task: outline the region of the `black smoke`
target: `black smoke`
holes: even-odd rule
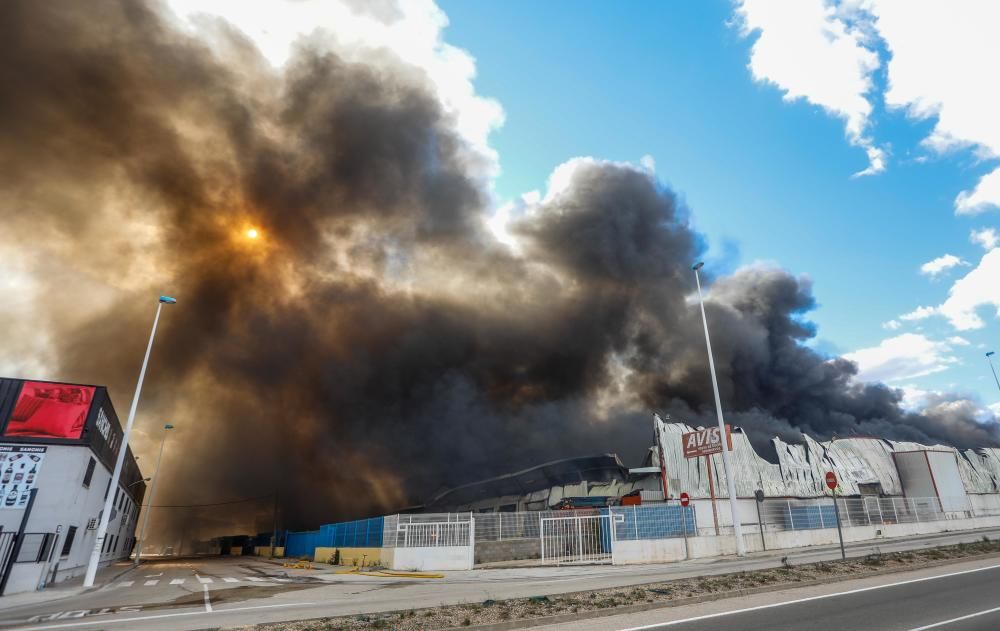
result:
[[[176,28],[159,5],[135,1],[10,0],[0,10],[0,244],[22,257],[37,286],[32,326],[44,331],[51,349],[49,374],[24,376],[108,384],[124,417],[158,293],[171,293],[180,301],[163,315],[137,427],[137,448],[147,456],[163,421],[175,423],[156,504],[202,503],[266,495],[257,503],[168,514],[175,533],[197,521],[200,536],[267,523],[275,491],[284,526],[294,528],[392,510],[422,500],[435,489],[561,457],[612,450],[636,457],[650,444],[650,411],[669,410],[697,423],[714,412],[691,266],[706,250],[677,197],[643,170],[591,160],[574,161],[566,186],[527,208],[509,227],[518,247],[511,251],[485,227],[491,201],[474,156],[422,70],[384,53],[363,64],[302,42],[284,70],[271,69],[250,41],[220,21],[213,27],[215,46]],[[705,278],[724,408],[760,442],[776,432],[784,437],[864,434],[965,446],[997,444],[996,425],[978,425],[969,406],[944,400],[920,415],[902,411],[900,391],[855,383],[856,366],[842,359],[827,360],[802,344],[816,333],[804,317],[815,305],[808,282],[778,269],[751,267],[724,278]],[[0,329],[0,342],[14,349],[21,328]]]

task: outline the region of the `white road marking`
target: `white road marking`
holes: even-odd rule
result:
[[[257,577],[248,577],[246,578],[250,581],[257,582],[262,582],[266,579],[264,579]]]
[[[118,587],[129,587],[133,585],[134,581],[130,580],[129,581],[125,581],[121,582],[116,585]]]
[[[619,631],[640,631],[682,624],[767,609],[854,594],[939,579],[979,572],[998,569],[1000,565],[991,565],[991,566],[901,581],[840,592],[791,600],[735,610],[719,612],[688,618],[623,629]]]
[[[203,611],[195,611],[191,612],[184,612],[144,616],[114,620],[105,619],[82,622],[29,627],[34,631],[40,631],[48,629],[55,629],[97,625],[107,625],[123,623],[132,623],[137,621],[207,614]],[[316,604],[311,602],[302,603],[287,603],[255,606],[243,607],[220,610],[215,610],[210,613],[223,613],[272,608],[277,608],[299,606],[310,606]]]
[[[151,575],[146,575],[145,578],[155,578],[159,577],[163,575],[163,572],[160,572],[162,573]]]
[[[942,626],[988,614],[1000,611],[1000,607],[996,607],[991,609],[990,609],[962,616],[920,627],[909,630],[911,631],[923,631]]]
[[[154,586],[158,584],[159,583],[159,579],[151,579],[153,580],[148,580],[144,582],[143,586]]]
[[[209,613],[213,611],[210,601],[209,588],[207,584],[203,584],[204,590],[204,597],[205,611]]]
[[[212,578],[208,577],[202,577],[198,575],[196,575],[197,580],[203,584],[207,584],[215,582]]]
[[[240,582],[239,579],[234,578],[230,577],[225,577],[227,578],[223,578],[223,581],[229,583],[236,583]]]
[[[185,578],[180,578],[176,579],[172,579],[170,582],[171,585],[179,585],[183,584],[186,580]]]

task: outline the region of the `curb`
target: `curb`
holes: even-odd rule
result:
[[[438,631],[461,631],[469,629],[484,631],[505,631],[530,628],[583,620],[613,616],[681,606],[738,597],[820,585],[931,568],[974,560],[1000,558],[1000,552],[954,559],[937,560],[918,565],[890,568],[860,576],[844,575],[832,578],[790,582],[674,599],[666,601],[647,603],[573,613],[522,619],[506,622],[472,626],[445,628]],[[567,593],[558,595],[565,596],[601,591],[596,589]],[[656,581],[645,585],[655,584],[665,581]],[[640,585],[632,585],[628,587],[643,587]]]

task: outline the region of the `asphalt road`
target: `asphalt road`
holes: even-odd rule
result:
[[[633,627],[632,631],[662,629],[674,631],[713,631],[723,627],[748,631],[789,631],[807,628],[811,631],[838,631],[846,629],[910,630],[927,628],[1000,630],[1000,598],[997,588],[1000,583],[1000,564],[986,569],[977,568],[954,574],[941,567],[941,575],[863,588],[859,591],[849,589],[836,595],[810,597],[706,616],[688,621],[673,621],[664,625]]]
[[[0,601],[0,628],[51,629],[127,629],[141,627],[146,631],[161,629],[194,629],[427,607],[437,605],[561,593],[779,566],[786,553],[796,564],[840,557],[836,547],[754,554],[742,559],[732,557],[647,566],[529,567],[450,572],[442,579],[399,579],[337,574],[327,571],[290,570],[264,559],[238,557],[150,562],[96,589],[83,592],[69,588],[52,588],[40,593],[3,597]],[[945,534],[876,543],[883,552],[978,540],[984,533],[995,539],[1000,530]],[[849,546],[849,555],[862,556],[872,551],[873,544]],[[991,573],[985,582],[997,582]],[[839,628],[874,628],[865,625]],[[1000,596],[992,606],[1000,605]]]

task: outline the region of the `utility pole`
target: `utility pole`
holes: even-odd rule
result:
[[[695,273],[699,302],[703,323],[718,423],[722,445],[721,453],[726,476],[737,556],[742,556],[746,554],[742,533],[741,519],[738,510],[734,472],[729,453],[727,435],[722,410],[709,333],[698,271],[703,267],[704,262],[699,262],[691,267]]]

